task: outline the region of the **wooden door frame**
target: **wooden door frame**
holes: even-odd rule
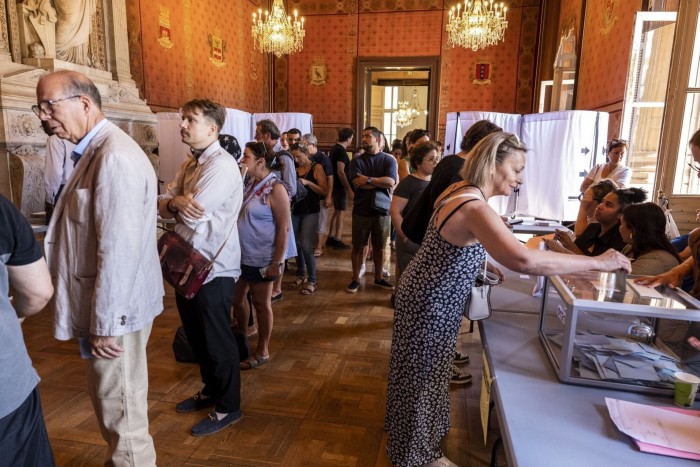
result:
[[[361,133],[362,129],[369,125],[370,117],[371,87],[371,73],[375,71],[394,71],[399,70],[403,71],[426,70],[430,71],[430,83],[428,87],[427,128],[436,139],[438,134],[439,110],[440,56],[431,56],[429,57],[370,57],[358,58],[356,64],[356,113],[355,120],[357,133]]]

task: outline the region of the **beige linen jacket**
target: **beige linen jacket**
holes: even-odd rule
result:
[[[162,312],[164,291],[156,243],[157,197],[157,177],[150,162],[138,144],[114,124],[108,122],[95,136],[85,150],[60,196],[45,238],[45,251],[55,290],[51,303],[55,313],[55,337],[61,340],[92,335],[117,336],[140,330]]]

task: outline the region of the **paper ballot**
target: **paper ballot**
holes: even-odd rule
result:
[[[679,457],[694,459],[700,459],[700,415],[697,411],[677,411],[669,408],[652,406],[614,399],[606,398],[606,403],[611,418],[619,430],[633,438],[641,450]]]

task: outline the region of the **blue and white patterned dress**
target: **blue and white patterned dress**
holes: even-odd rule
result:
[[[414,466],[432,462],[442,456],[440,442],[450,429],[450,409],[449,388],[456,341],[466,300],[477,275],[483,266],[486,252],[480,243],[458,248],[442,238],[432,221],[421,247],[401,277],[397,290],[389,373],[385,429],[388,435],[387,453],[394,466]],[[447,217],[458,210],[461,205]]]

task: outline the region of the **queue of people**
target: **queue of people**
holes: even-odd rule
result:
[[[2,453],[16,465],[54,465],[36,388],[38,379],[24,347],[17,317],[37,313],[49,300],[55,312],[55,338],[76,340],[85,361],[89,393],[107,449],[106,464],[155,466],[157,453],[148,429],[148,376],[146,348],[154,318],[162,312],[164,291],[156,240],[156,216],[174,220],[174,231],[192,248],[214,261],[207,278],[192,297],[175,294],[177,310],[201,375],[202,389],[174,406],[179,413],[206,411],[207,415],[189,429],[194,437],[217,433],[242,419],[240,371],[256,369],[270,361],[274,318],[273,303],[282,299],[285,262],[296,256],[297,277],[286,286],[310,297],[319,287],[317,261],[327,247],[351,251],[348,270],[352,276],[346,292],[358,293],[368,250],[374,265],[374,286],[393,293],[394,316],[385,423],[388,457],[396,466],[454,466],[443,454],[439,444],[450,428],[449,383],[471,381],[471,376],[455,372],[454,364],[469,361],[455,350],[464,304],[488,254],[510,270],[537,275],[560,274],[587,270],[624,271],[654,276],[640,280],[645,284],[678,286],[684,275],[695,275],[694,295],[700,296],[700,231],[690,235],[690,257],[684,262],[665,237],[665,213],[638,188],[628,188],[630,170],[620,164],[628,143],[613,139],[608,148],[609,162],[593,169],[582,185],[582,201],[573,236],[561,231],[547,242],[550,252],[523,248],[488,202],[492,196],[507,196],[521,185],[527,148],[521,140],[488,121],[477,122],[464,136],[459,154],[440,160],[441,149],[425,130],[410,131],[402,144],[394,144],[391,154],[385,134],[371,125],[361,131],[361,154],[351,159],[347,155],[355,131],[343,127],[329,157],[319,150],[316,137],[293,128],[282,133],[270,119],[256,123],[255,140],[245,144],[239,160],[220,144],[226,112],[222,105],[205,99],[193,99],[182,106],[181,136],[192,152],[162,195],[157,195],[157,180],[146,155],[130,137],[103,116],[98,88],[84,75],[70,70],[47,74],[38,81],[36,113],[49,133],[72,144],[72,174],[62,160],[46,195],[55,207],[46,237],[45,262],[27,224],[10,204],[0,197],[0,276],[16,290],[13,304],[0,293],[0,335],[11,345],[2,361],[0,383],[7,397],[0,407],[1,437],[14,436],[24,448]],[[252,320],[258,328],[257,348],[241,362],[232,324],[246,332]],[[397,260],[396,287],[388,280],[386,248],[393,234],[396,239]],[[343,214],[352,200],[352,246],[343,243]],[[692,155],[700,162],[700,131],[690,140]],[[503,281],[504,274],[489,261],[487,268]],[[700,347],[693,337],[687,345]]]

